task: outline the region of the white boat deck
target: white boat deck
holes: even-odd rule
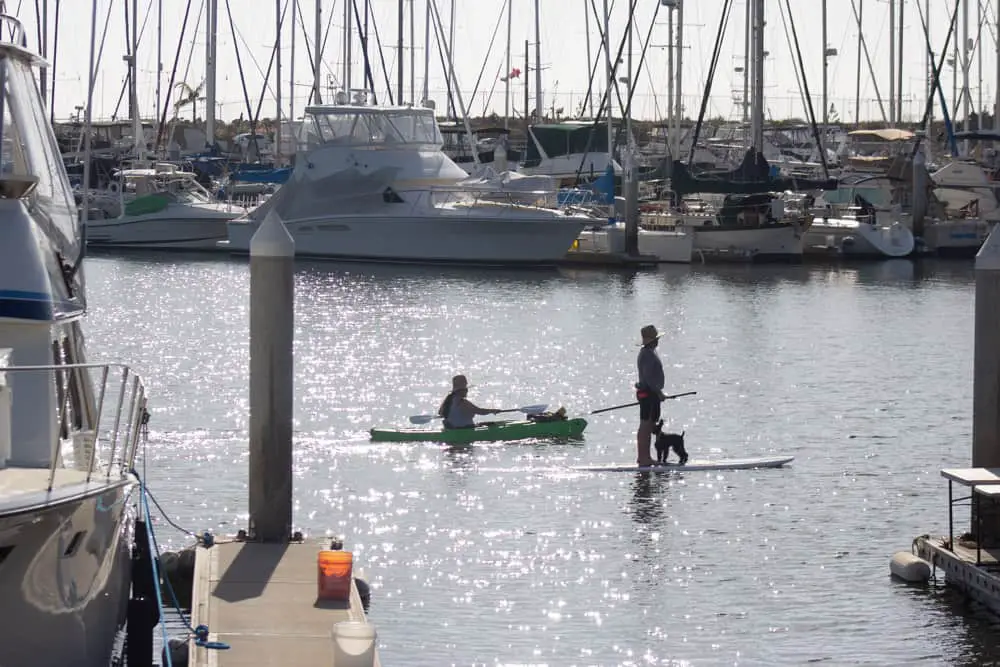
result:
[[[0,496],[6,497],[11,495],[46,491],[49,485],[50,469],[46,468],[13,468],[0,469]],[[52,488],[81,484],[85,484],[87,480],[87,472],[63,468],[57,468]],[[91,478],[91,482],[105,482],[104,474],[94,474]]]

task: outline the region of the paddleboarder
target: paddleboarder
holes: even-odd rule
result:
[[[465,375],[460,374],[452,377],[452,390],[444,399],[438,411],[438,415],[444,419],[443,424],[446,429],[463,428],[471,428],[476,425],[474,419],[478,415],[491,415],[501,413],[499,409],[480,408],[469,401],[467,397],[470,386]]]
[[[663,367],[656,350],[661,335],[653,324],[641,328],[642,344],[637,358],[638,380],[636,384],[636,397],[639,403],[640,419],[637,435],[637,466],[654,466],[656,462],[651,455],[652,436],[655,423],[659,420],[661,413],[661,403],[665,398],[663,391],[665,381]]]

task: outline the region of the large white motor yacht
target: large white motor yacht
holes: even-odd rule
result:
[[[252,235],[266,215],[272,211],[280,217],[295,241],[296,255],[357,260],[431,263],[438,262],[540,265],[561,261],[581,231],[596,219],[554,208],[524,203],[525,193],[491,193],[462,183],[469,176],[442,151],[442,138],[432,109],[354,105],[308,106],[300,128],[299,151],[291,178],[277,193],[247,216],[228,223],[228,242],[222,243],[234,253],[247,253]]]
[[[131,578],[130,548],[137,480],[130,472],[146,408],[142,382],[125,367],[87,363],[81,322],[86,310],[81,229],[72,192],[37,84],[35,68],[48,65],[27,50],[23,29],[15,19],[0,15],[0,163],[0,620],[0,662],[4,665],[62,665],[106,667],[110,661],[117,632],[124,623]]]

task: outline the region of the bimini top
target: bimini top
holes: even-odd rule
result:
[[[357,148],[380,149],[418,148],[439,149],[444,143],[432,109],[409,107],[396,107],[337,105],[317,105],[306,107],[305,118],[299,130],[299,143],[312,147],[332,144]]]

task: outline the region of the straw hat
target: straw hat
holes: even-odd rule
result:
[[[659,333],[654,325],[648,325],[641,328],[642,345],[646,345],[662,337],[664,334]]]
[[[467,379],[465,375],[460,374],[452,377],[452,392],[456,391],[463,390],[467,389],[473,385],[469,384]]]

